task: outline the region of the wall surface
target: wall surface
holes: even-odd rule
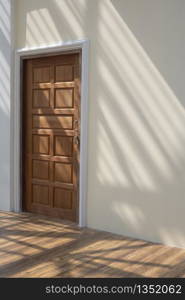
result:
[[[10,147],[11,149],[10,140],[10,132],[11,120],[10,116],[11,110],[11,71],[10,73],[12,56],[11,25],[11,15],[12,11],[11,6],[11,0],[0,0],[0,210],[11,210],[10,195]]]
[[[89,129],[87,220],[88,226],[125,235],[182,247],[185,247],[185,88],[185,0],[179,0],[48,0],[16,0],[17,20],[17,34],[16,38],[17,48],[31,47],[54,44],[60,41],[66,41],[86,38],[90,41]],[[1,104],[1,124],[6,127],[7,119],[6,110],[10,109],[4,101],[4,109]],[[8,179],[8,172],[4,161],[4,157],[0,156],[1,162]],[[4,150],[8,148],[8,136],[4,137],[5,141]]]

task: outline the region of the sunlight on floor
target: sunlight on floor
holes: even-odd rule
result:
[[[145,241],[132,239],[106,232],[97,231],[89,229],[79,229],[76,224],[56,219],[48,218],[43,216],[25,213],[18,214],[0,212],[0,277],[66,277],[141,277],[145,276],[154,277],[163,277],[184,276],[184,266],[185,250],[149,243]]]

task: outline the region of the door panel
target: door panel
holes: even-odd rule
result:
[[[69,54],[25,60],[23,69],[24,74],[23,109],[23,210],[33,212],[51,216],[55,216],[74,221],[78,221],[79,160],[80,118],[80,54]]]
[[[33,115],[33,128],[37,128],[58,129],[73,129],[73,116],[57,115],[52,116],[44,115]]]

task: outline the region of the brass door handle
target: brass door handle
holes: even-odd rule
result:
[[[80,144],[80,138],[77,134],[75,137],[74,135],[74,143],[78,145]]]
[[[78,127],[78,120],[75,120],[74,123],[74,128],[77,129]]]

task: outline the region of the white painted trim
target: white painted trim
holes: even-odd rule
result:
[[[86,208],[87,186],[87,165],[88,123],[88,64],[89,40],[79,40],[77,41],[72,41],[64,43],[54,44],[56,45],[43,46],[35,48],[28,48],[18,49],[15,54],[15,80],[14,84],[15,88],[14,107],[14,129],[13,127],[14,145],[12,161],[14,162],[13,183],[14,181],[13,193],[14,197],[13,201],[13,205],[14,211],[19,212],[21,211],[21,190],[20,185],[21,181],[21,158],[20,153],[21,149],[20,145],[21,141],[21,125],[20,102],[21,70],[21,62],[24,58],[33,56],[37,55],[52,54],[59,52],[61,53],[65,51],[81,49],[82,51],[82,63],[81,86],[81,127],[80,156],[80,170],[79,203],[79,226],[86,226]]]

